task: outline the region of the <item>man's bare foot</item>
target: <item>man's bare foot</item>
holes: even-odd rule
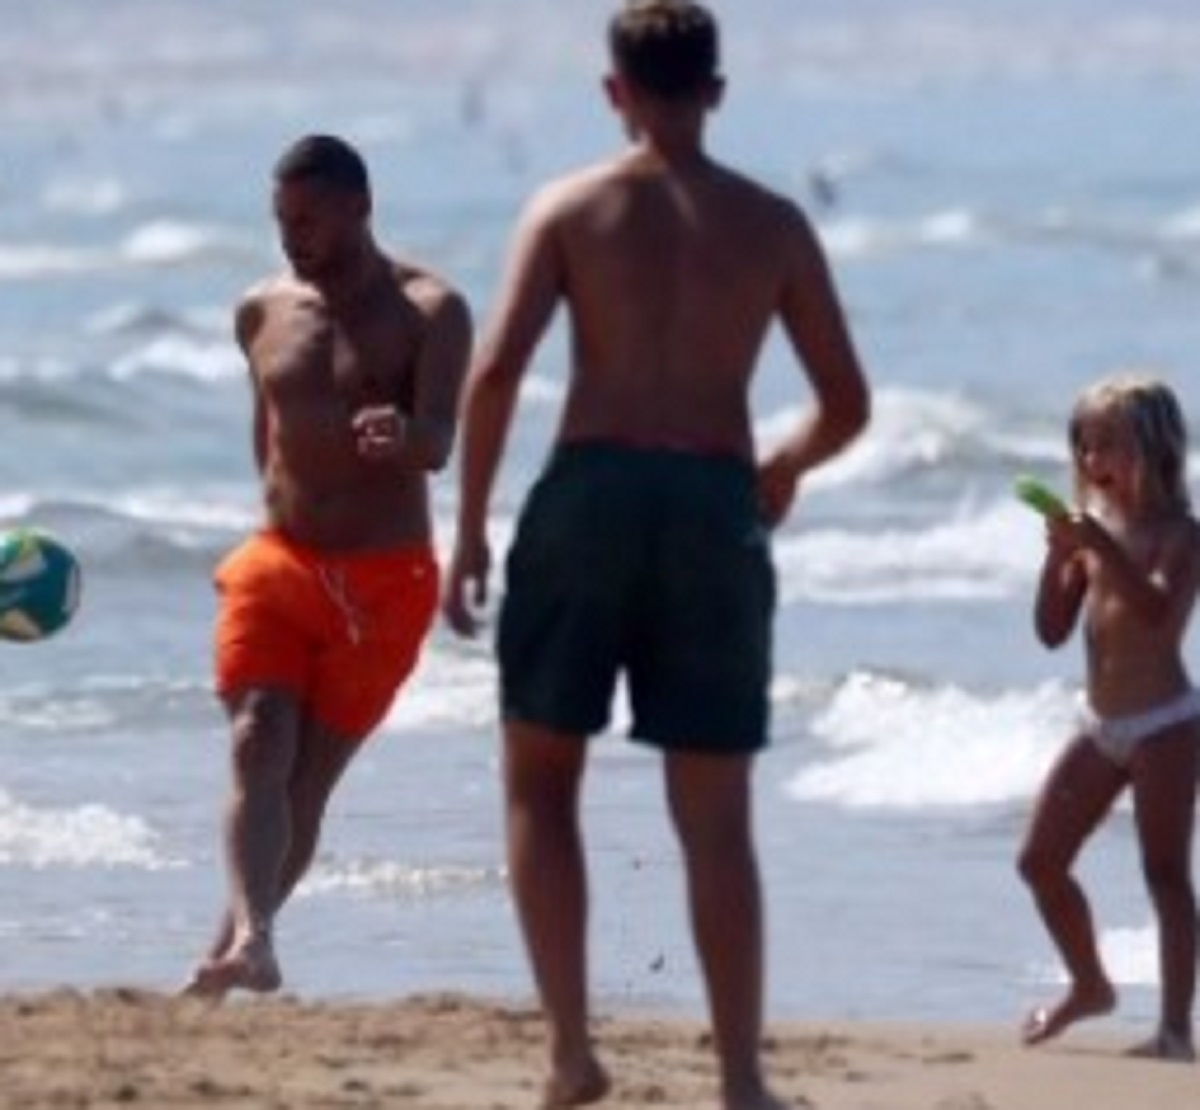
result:
[[[544,1086],[541,1110],[562,1110],[566,1108],[586,1105],[600,1101],[608,1094],[611,1088],[611,1082],[608,1072],[592,1057],[577,1071],[572,1073],[558,1072],[550,1077]]]
[[[221,999],[232,989],[242,989],[258,993],[268,993],[278,990],[282,983],[282,976],[269,937],[265,935],[250,936],[236,945],[225,955],[207,960],[197,968],[189,982],[181,992],[185,995],[217,1001]]]
[[[726,1110],[793,1110],[792,1104],[785,1102],[768,1092],[764,1091],[749,1099],[736,1099],[725,1103]]]
[[[1191,1036],[1168,1029],[1161,1029],[1153,1037],[1129,1050],[1127,1055],[1140,1058],[1184,1062],[1196,1062],[1197,1055]]]
[[[1112,1011],[1116,1004],[1116,995],[1111,985],[1106,983],[1088,991],[1075,986],[1055,1007],[1038,1007],[1027,1018],[1022,1030],[1023,1043],[1030,1046],[1039,1044],[1057,1036],[1071,1025],[1081,1020],[1102,1016]]]
[[[723,1110],[793,1110],[792,1105],[776,1097],[760,1079],[739,1090],[726,1089],[722,1102]]]

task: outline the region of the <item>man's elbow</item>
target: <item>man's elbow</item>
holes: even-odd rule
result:
[[[872,415],[872,409],[871,396],[869,391],[864,385],[855,395],[848,417],[852,437],[856,437],[864,432],[869,426]]]
[[[864,433],[870,423],[872,415],[872,406],[870,392],[864,383],[841,395],[837,404],[830,407],[829,418],[835,437],[840,446],[846,446]]]
[[[455,436],[452,428],[431,428],[422,439],[420,446],[420,467],[430,473],[439,473],[447,468],[453,451]]]

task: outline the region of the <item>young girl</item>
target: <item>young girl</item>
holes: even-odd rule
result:
[[[1176,396],[1165,383],[1145,376],[1122,376],[1102,381],[1082,393],[1070,418],[1069,435],[1074,468],[1076,510],[1048,517],[1046,554],[1036,598],[1035,625],[1039,640],[1050,649],[1064,644],[1082,614],[1086,660],[1086,697],[1077,733],[1047,776],[1019,857],[1019,868],[1069,974],[1069,989],[1055,1005],[1035,1010],[1024,1024],[1024,1041],[1033,1045],[1055,1036],[1076,1021],[1110,1012],[1117,994],[1101,963],[1088,901],[1071,870],[1079,851],[1127,785],[1131,788],[1143,872],[1157,917],[1162,998],[1159,1031],[1135,1053],[1179,1060],[1195,1059],[1191,1015],[1196,978],[1197,920],[1190,858],[1200,757],[1200,691],[1192,686],[1182,658],[1182,643],[1200,583],[1200,523],[1192,516],[1186,483],[1186,428]]]

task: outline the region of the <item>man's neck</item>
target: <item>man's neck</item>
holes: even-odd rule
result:
[[[353,316],[364,302],[368,301],[384,281],[390,281],[391,266],[388,260],[371,241],[365,242],[360,253],[336,274],[321,282],[318,289],[330,312],[337,317]]]
[[[709,166],[711,162],[702,145],[695,140],[675,136],[643,135],[635,143],[630,153],[632,162],[656,170],[665,170],[672,173],[693,173]]]
[[[708,161],[705,149],[705,114],[702,110],[660,109],[653,111],[649,110],[627,117],[626,121],[631,139],[636,148],[672,168],[687,169],[703,165]]]

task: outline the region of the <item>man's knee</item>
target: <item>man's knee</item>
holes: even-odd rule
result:
[[[1028,846],[1021,850],[1016,861],[1016,868],[1019,875],[1029,888],[1035,892],[1051,891],[1061,886],[1069,881],[1072,865],[1071,860],[1056,852]]]
[[[520,722],[508,721],[505,727],[505,786],[508,809],[536,819],[561,820],[575,813],[587,755],[586,742],[583,738]]]
[[[1185,862],[1171,858],[1147,857],[1141,862],[1146,885],[1151,895],[1155,900],[1164,899],[1172,900],[1184,897],[1194,897],[1189,866]]]
[[[268,690],[252,690],[243,693],[229,703],[233,764],[239,779],[260,782],[286,783],[290,774],[295,752],[297,711],[294,698],[289,694]]]
[[[717,851],[746,850],[752,840],[750,761],[742,757],[722,756],[695,756],[683,753],[669,754],[665,763],[669,811],[678,835],[685,846],[698,851],[709,850]]]
[[[671,805],[672,821],[681,847],[690,867],[709,868],[747,867],[754,865],[755,849],[752,825],[748,810],[736,806],[714,807],[706,813],[703,806],[688,803]]]

